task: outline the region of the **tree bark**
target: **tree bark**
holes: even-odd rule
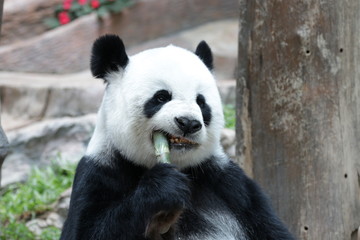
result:
[[[8,148],[9,146],[8,141],[4,132],[1,126],[1,97],[0,99],[0,187],[1,185],[1,171],[2,165],[8,152]],[[0,0],[0,37],[1,35],[1,26],[2,20],[3,4],[4,0]]]
[[[1,33],[2,19],[3,10],[3,6],[4,0],[0,0],[0,33]]]
[[[247,111],[251,120],[251,154],[250,158],[253,176],[268,193],[279,215],[299,239],[330,239],[334,240],[357,239],[360,222],[360,46],[360,2],[356,0],[339,0],[268,1],[240,0],[239,64],[238,87],[238,94],[248,91],[249,97],[238,96],[238,108],[245,106],[240,102],[249,101]],[[242,133],[248,126],[238,118],[238,133]],[[245,139],[238,139],[240,150]],[[241,114],[244,109],[238,109]]]

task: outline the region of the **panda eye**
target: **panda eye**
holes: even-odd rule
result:
[[[200,108],[206,107],[205,106],[205,102],[206,104],[204,96],[200,94],[199,96],[198,94],[196,101]]]
[[[167,99],[165,95],[159,95],[156,97],[158,102],[165,102]]]
[[[171,100],[171,95],[168,91],[164,90],[161,90],[157,92],[154,96],[154,97],[158,103],[163,103],[167,102]]]

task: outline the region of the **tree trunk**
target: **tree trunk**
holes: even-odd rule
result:
[[[0,99],[0,187],[1,185],[1,168],[6,156],[8,152],[8,142],[5,134],[1,126],[1,97]],[[1,26],[2,20],[3,4],[4,0],[0,0],[0,36],[1,34]]]
[[[243,102],[249,101],[248,109],[240,109],[240,113],[248,111],[251,122],[251,135],[250,140],[253,176],[271,197],[273,205],[282,219],[299,239],[320,240],[325,239],[338,240],[356,240],[359,236],[357,230],[360,224],[360,41],[360,0],[342,0],[266,1],[240,0],[239,66],[238,93],[249,91],[249,98],[238,95],[238,108],[246,106]],[[239,138],[248,126],[238,118],[237,122]],[[239,149],[243,149],[244,139],[238,139]]]
[[[3,10],[3,6],[4,0],[0,0],[0,33],[1,33],[2,19]]]

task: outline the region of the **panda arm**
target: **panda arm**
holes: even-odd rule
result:
[[[79,164],[75,178],[68,218],[64,226],[61,238],[65,240],[78,239],[96,239],[100,240],[104,239],[108,240],[115,239],[145,239],[145,232],[151,218],[157,213],[161,211],[168,210],[181,209],[185,204],[186,199],[189,194],[186,177],[169,165],[161,164],[150,170],[140,170],[130,164],[123,169],[119,168],[115,170],[109,169],[103,169],[90,161],[83,159]],[[138,177],[134,176],[135,172],[144,174]]]
[[[238,221],[242,224],[250,239],[285,240],[293,240],[293,238],[285,226],[277,216],[272,208],[269,200],[256,183],[245,175],[242,169],[231,161],[216,174],[217,183],[213,182],[217,191],[230,208],[235,214]]]
[[[105,168],[95,165],[93,160],[85,157],[80,162],[76,171],[68,216],[63,228],[61,239],[65,240],[92,239],[142,239],[135,236],[136,231],[133,225],[139,221],[134,219],[136,214],[133,210],[131,204],[132,194],[126,194],[127,189],[132,183],[131,181],[127,182],[121,182],[121,180],[114,176],[114,170]]]

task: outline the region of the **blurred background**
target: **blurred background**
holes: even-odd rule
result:
[[[89,70],[90,48],[97,36],[107,33],[118,34],[124,41],[130,55],[149,48],[173,44],[193,51],[201,40],[207,41],[213,51],[215,62],[214,72],[223,102],[226,124],[221,141],[228,155],[261,185],[270,198],[276,211],[298,239],[309,240],[360,240],[360,6],[360,0],[311,0],[263,1],[241,0],[6,0],[0,0],[0,5],[4,2],[0,43],[0,81],[1,123],[9,141],[9,145],[0,130],[0,165],[2,169],[0,196],[0,239],[58,239],[68,207],[72,181],[76,164],[84,152],[95,125],[96,114],[105,88],[102,81],[92,78]]]

